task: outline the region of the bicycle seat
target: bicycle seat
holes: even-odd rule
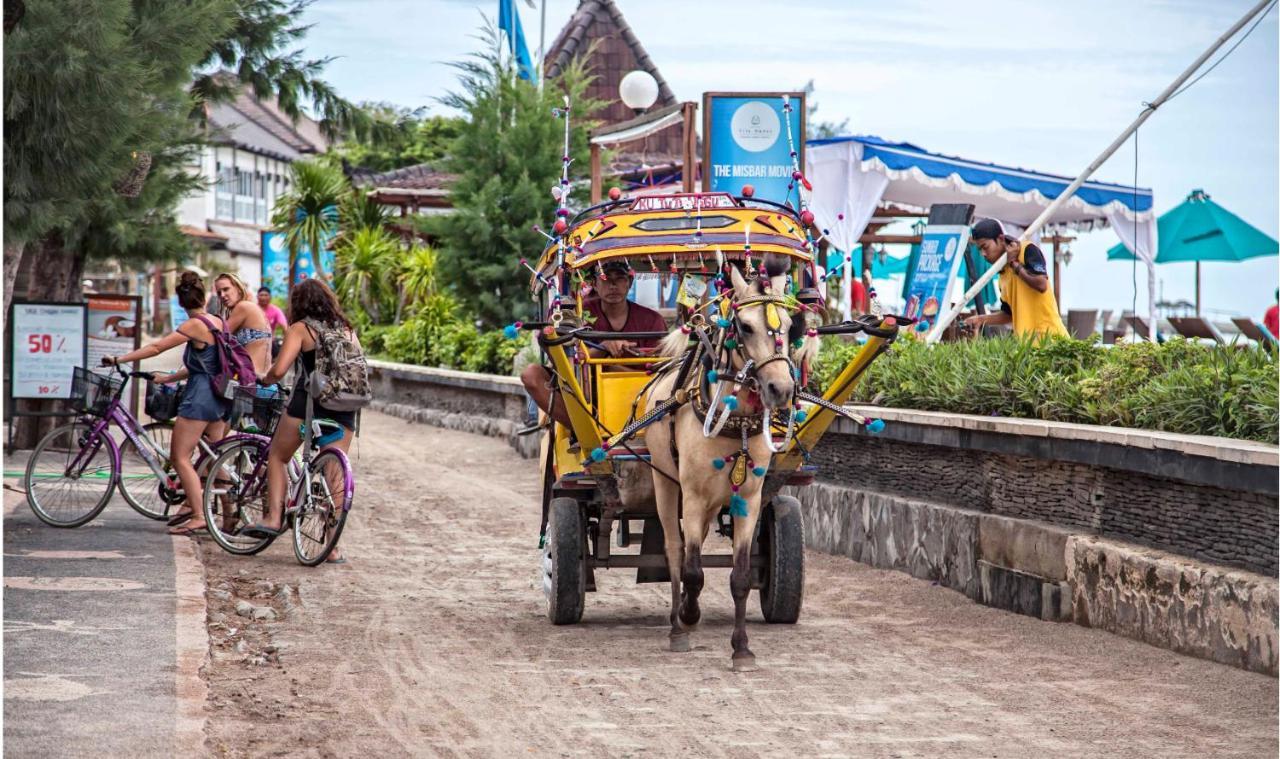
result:
[[[318,448],[326,446],[341,440],[345,434],[345,428],[337,422],[331,419],[313,419],[312,424],[312,446]],[[300,435],[306,436],[305,424],[299,426]]]

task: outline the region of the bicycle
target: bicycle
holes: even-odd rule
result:
[[[70,405],[79,416],[73,421],[53,428],[35,447],[25,469],[24,482],[28,504],[39,519],[52,527],[77,528],[97,517],[106,506],[117,486],[126,502],[141,515],[156,520],[168,519],[172,508],[186,499],[168,458],[168,450],[156,440],[167,441],[171,428],[161,421],[143,425],[119,402],[128,378],[139,378],[154,382],[154,372],[128,371],[117,366],[118,379],[77,367],[73,371]],[[213,455],[217,447],[201,439],[196,464]],[[123,431],[123,440],[118,443],[109,432],[113,425]]]
[[[323,563],[337,544],[353,501],[355,481],[348,457],[341,449],[327,446],[336,440],[333,435],[343,429],[335,421],[314,419],[313,391],[309,393],[302,428],[301,462],[295,459],[297,479],[291,474],[283,518],[292,529],[294,555],[301,564],[313,567]],[[246,555],[259,552],[272,543],[277,536],[239,533],[247,522],[244,518],[247,513],[257,514],[252,524],[258,524],[266,515],[268,441],[255,445],[243,444],[224,451],[212,464],[205,487],[204,514],[216,542],[231,553]],[[220,497],[225,498],[220,503],[233,503],[240,524],[233,538],[220,527],[214,529],[216,515],[214,508]]]

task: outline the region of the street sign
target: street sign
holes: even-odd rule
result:
[[[86,306],[82,304],[58,303],[14,303],[10,319],[12,341],[10,345],[11,376],[9,385],[11,398],[64,399],[69,397],[73,369],[86,364]]]
[[[793,171],[804,166],[805,100],[803,93],[703,93],[704,130],[703,189],[708,192],[719,191],[740,194],[744,185],[753,185],[754,197],[798,208],[800,187],[793,180]],[[790,112],[784,108],[784,96],[790,99]]]

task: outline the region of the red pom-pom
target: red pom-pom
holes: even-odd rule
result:
[[[754,186],[750,184],[747,184],[742,187],[741,192],[742,197],[750,198],[754,196]]]
[[[569,217],[569,209],[561,207],[563,208],[558,208],[556,212],[557,216],[564,217]]]
[[[811,226],[814,221],[814,215],[812,211],[806,209],[801,212],[800,217],[801,221],[807,226]]]
[[[792,171],[792,179],[797,180],[801,179],[802,173],[798,170]]]
[[[567,231],[568,225],[567,221],[559,217],[552,228],[556,235],[563,235]]]
[[[610,200],[615,201],[619,200],[621,198],[622,194],[621,190],[617,187],[611,187],[608,192],[608,196]]]

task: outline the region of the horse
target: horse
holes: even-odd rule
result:
[[[646,430],[646,444],[650,451],[657,510],[663,531],[666,561],[671,578],[670,651],[690,651],[690,631],[700,620],[699,596],[704,584],[701,549],[721,508],[729,502],[733,519],[733,555],[730,584],[735,610],[731,663],[734,672],[757,669],[745,627],[746,603],[750,588],[751,547],[761,509],[761,492],[771,459],[770,419],[794,414],[798,364],[810,360],[817,348],[816,332],[806,331],[804,313],[784,296],[788,263],[783,256],[767,256],[756,278],[749,282],[737,268],[730,266],[731,304],[715,321],[718,343],[713,356],[719,371],[708,371],[705,365],[693,372],[670,371],[690,347],[690,327],[678,327],[660,342],[659,352],[670,359],[667,370],[648,390],[644,406],[651,412],[669,398],[695,398]],[[733,432],[728,436],[708,432],[720,423]],[[727,388],[722,398],[713,388]],[[697,398],[708,403],[700,409]]]

